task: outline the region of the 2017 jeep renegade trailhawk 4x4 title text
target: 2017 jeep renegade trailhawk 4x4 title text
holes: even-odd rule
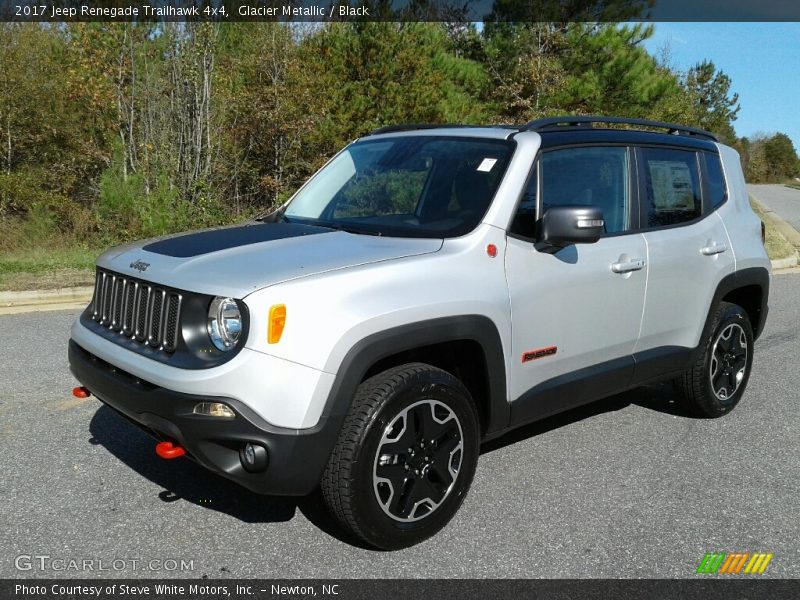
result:
[[[303,495],[321,486],[323,499],[340,523],[364,542],[386,550],[414,544],[440,530],[458,510],[473,478],[481,442],[522,424],[658,379],[675,379],[687,410],[708,418],[726,414],[742,399],[753,360],[753,343],[765,324],[770,273],[759,221],[750,208],[737,154],[707,133],[675,125],[613,118],[566,117],[536,121],[520,128],[403,126],[384,128],[347,146],[275,213],[243,225],[177,235],[116,248],[98,258],[94,300],[73,326],[68,358],[83,395],[91,393],[158,438],[157,452],[166,459],[184,455],[241,485],[262,493]],[[625,123],[625,129],[601,128],[599,123]]]

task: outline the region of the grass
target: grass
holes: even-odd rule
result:
[[[792,183],[788,183],[784,186],[795,189],[800,190],[800,184]]]
[[[68,247],[43,247],[3,251],[0,255],[0,291],[21,290],[50,289],[88,285],[93,284],[93,272],[95,259],[102,251],[78,246]]]
[[[751,201],[751,206],[758,216],[766,226],[766,240],[765,245],[768,255],[771,260],[775,260],[792,256],[795,254],[794,248],[772,225],[770,221],[755,203]]]

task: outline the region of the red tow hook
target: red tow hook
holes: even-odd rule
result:
[[[72,395],[77,398],[87,398],[91,396],[91,392],[87,388],[83,386],[79,386],[72,389]]]
[[[155,449],[158,456],[164,459],[172,459],[179,458],[187,453],[183,447],[176,445],[169,441],[162,441],[156,445]]]

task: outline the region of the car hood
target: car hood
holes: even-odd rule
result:
[[[115,248],[103,254],[97,261],[98,266],[118,273],[187,291],[243,298],[254,291],[289,280],[344,268],[435,252],[442,247],[443,239],[398,238],[356,234],[322,227],[289,223],[266,223],[254,222],[243,225],[202,230],[143,241]]]

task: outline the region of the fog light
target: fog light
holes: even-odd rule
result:
[[[202,402],[195,405],[193,413],[211,417],[226,418],[235,418],[235,411],[225,404],[217,402]]]
[[[249,472],[257,472],[262,471],[267,467],[268,461],[268,454],[266,448],[258,444],[247,442],[241,446],[239,452],[240,460],[244,469]]]

